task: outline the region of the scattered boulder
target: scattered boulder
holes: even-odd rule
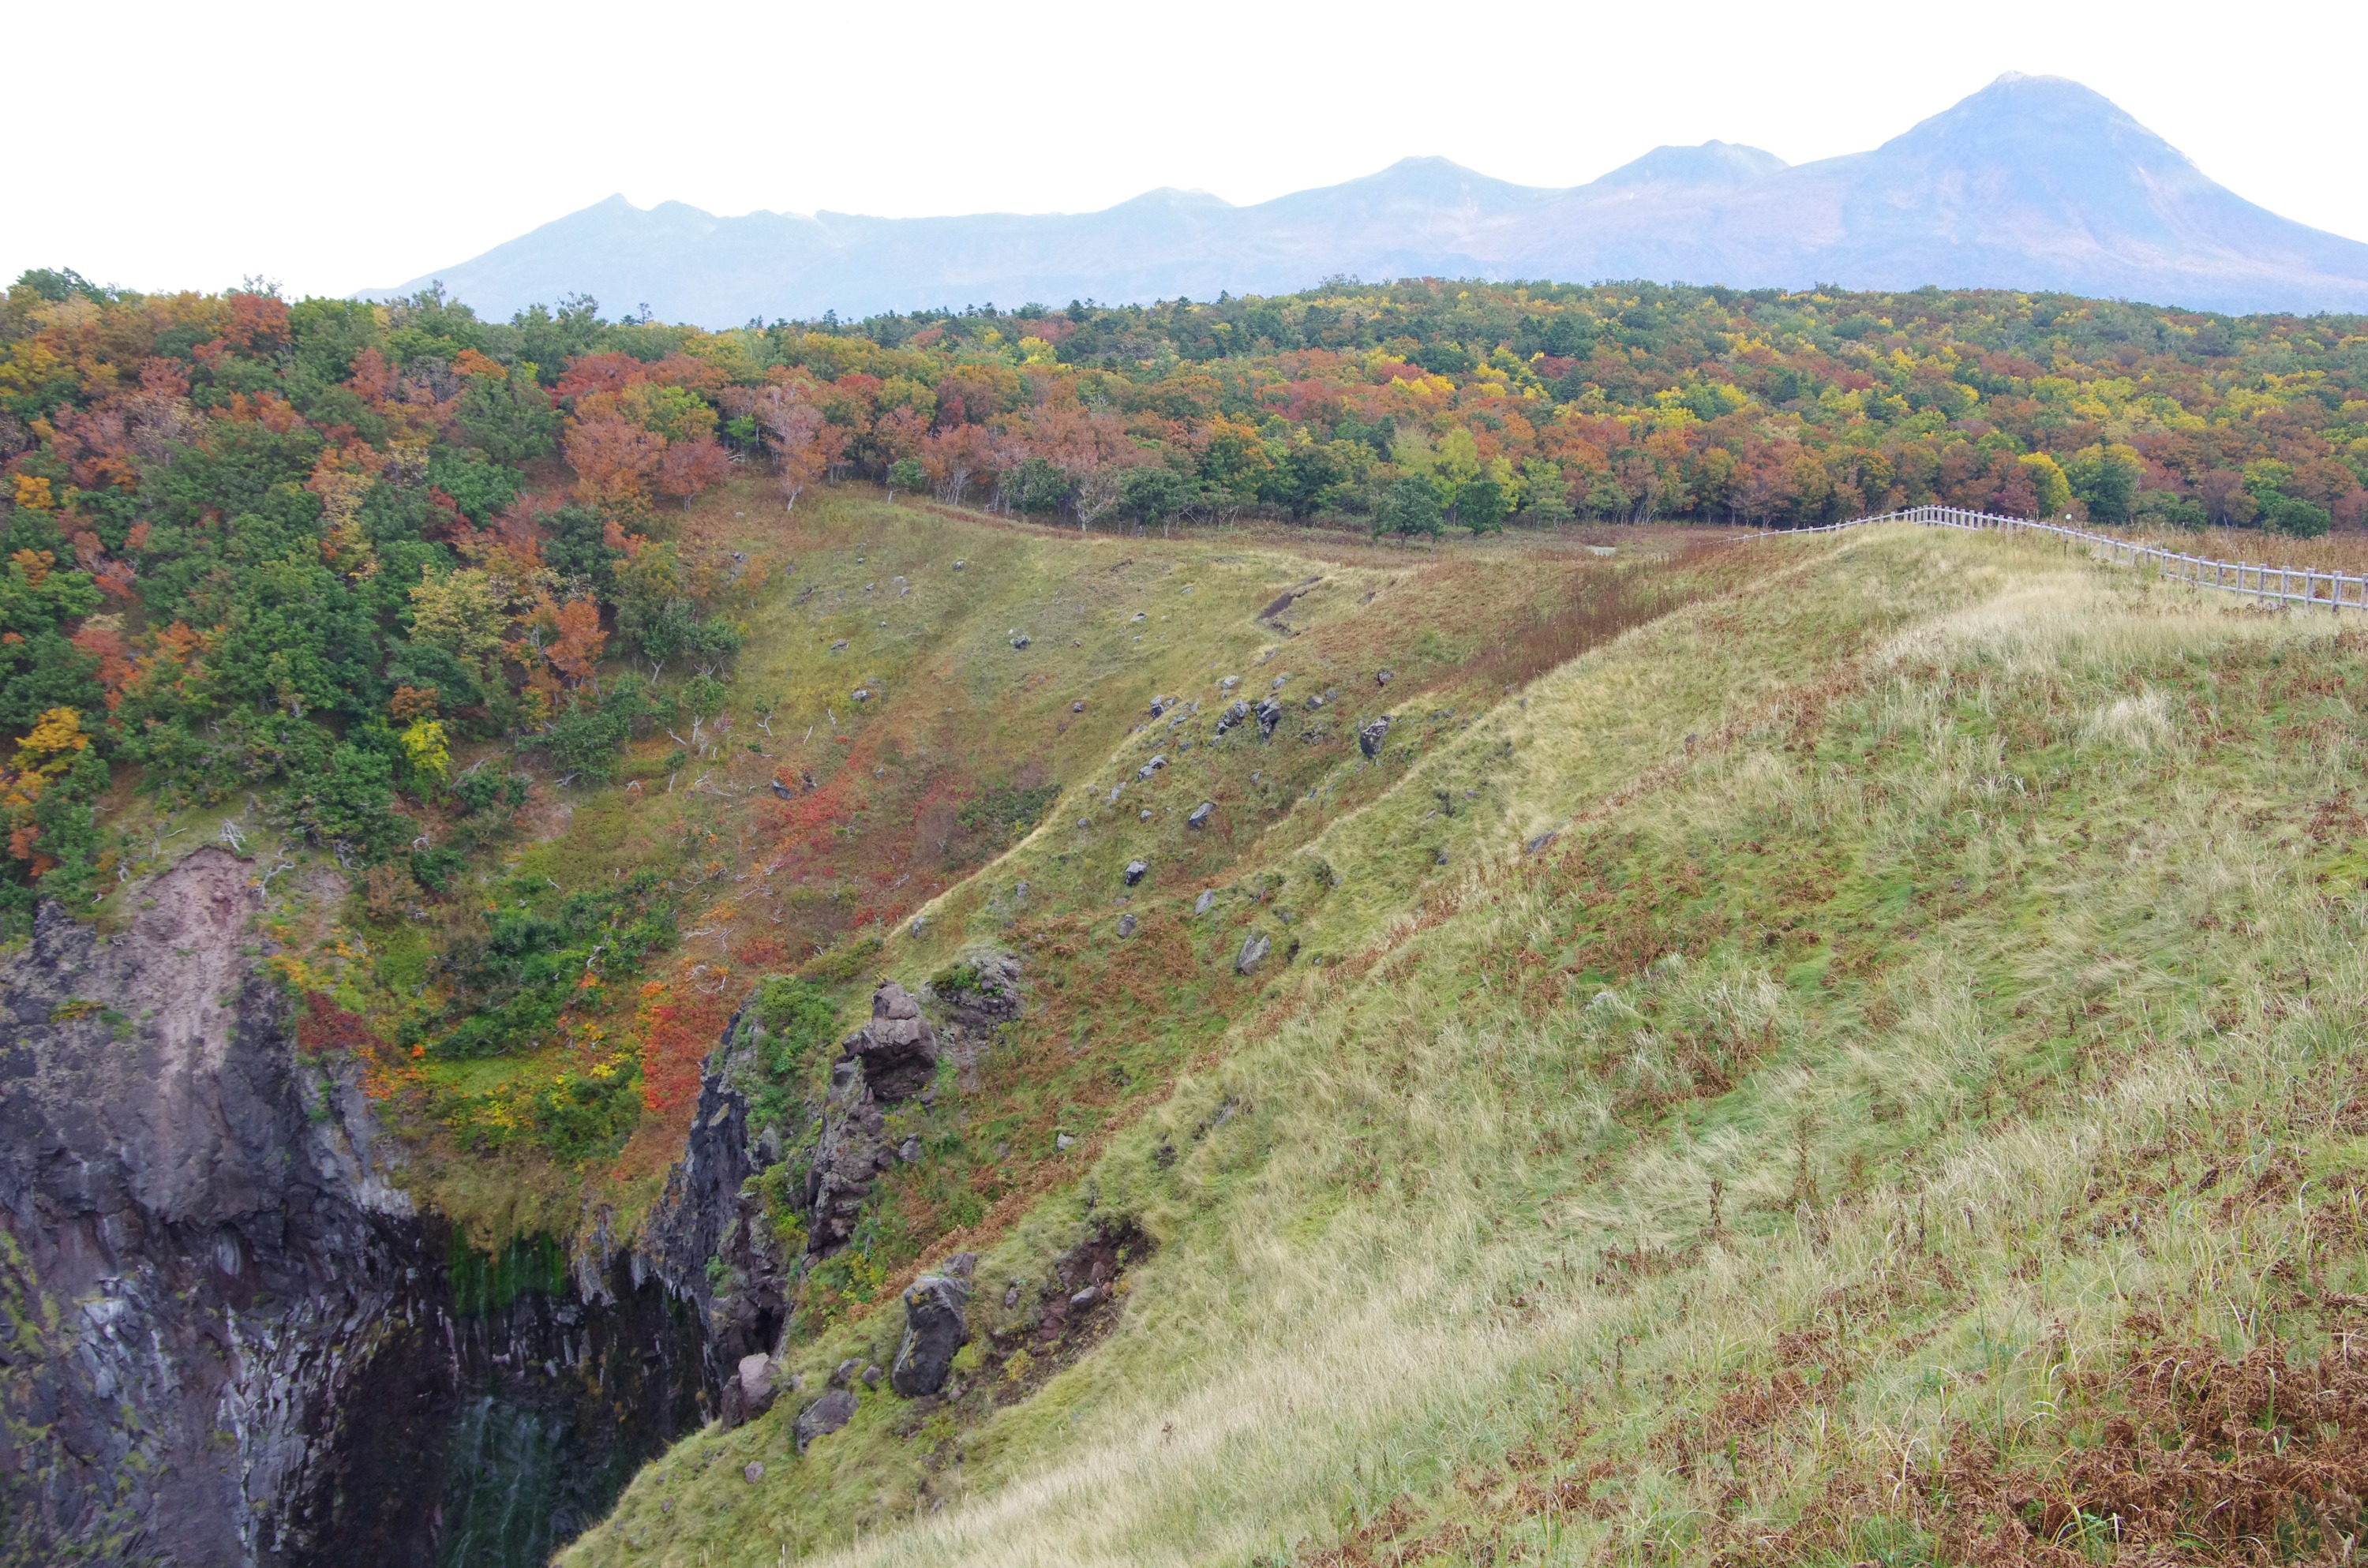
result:
[[[1284,711],[1281,704],[1269,697],[1257,706],[1255,712],[1262,740],[1270,738]]]
[[[1377,759],[1392,723],[1392,716],[1384,714],[1360,726],[1358,731],[1358,739],[1360,752],[1367,759]]]
[[[1081,713],[1086,710],[1086,703],[1082,700],[1073,701],[1070,710],[1073,714]]]
[[[1189,829],[1197,831],[1202,829],[1213,812],[1213,801],[1203,801],[1188,814],[1186,824]]]
[[[1055,1144],[1057,1153],[1064,1153],[1075,1145],[1076,1141],[1073,1136],[1064,1132],[1056,1134]]]
[[[860,1380],[868,1388],[876,1390],[883,1375],[881,1369],[874,1364],[866,1366],[860,1375]]]
[[[1203,890],[1197,898],[1193,906],[1193,913],[1196,916],[1206,914],[1213,905],[1215,894],[1213,890]]]
[[[1026,633],[1014,633],[1010,640],[1010,646],[1015,650],[1023,650],[1031,644],[1032,639]]]
[[[1247,702],[1237,699],[1233,702],[1220,714],[1215,726],[1215,734],[1221,737],[1230,730],[1249,718],[1251,710]]]
[[[1108,803],[1114,806],[1120,800],[1122,789],[1122,784],[1112,784],[1108,799]]]
[[[752,1485],[761,1482],[766,1470],[761,1461],[751,1460],[743,1468],[744,1481]]]
[[[872,695],[869,688],[858,687],[851,694],[851,699],[859,705],[869,701]]]
[[[796,1450],[802,1454],[814,1439],[844,1428],[857,1410],[857,1397],[846,1388],[833,1388],[801,1412],[794,1424],[793,1432]]]
[[[1558,836],[1558,831],[1549,830],[1531,838],[1525,843],[1523,849],[1524,855],[1533,855],[1551,845]]]
[[[923,1158],[922,1142],[917,1135],[908,1135],[900,1145],[897,1152],[899,1160],[905,1164],[916,1164]]]
[[[1140,859],[1130,860],[1124,869],[1123,876],[1125,885],[1131,887],[1140,884],[1149,869],[1146,861]]]
[[[974,1274],[978,1256],[973,1252],[962,1252],[950,1256],[938,1272],[956,1278],[968,1279]]]
[[[1231,692],[1239,683],[1241,678],[1237,676],[1229,676],[1221,679],[1218,685],[1221,691]]]
[[[835,1389],[844,1389],[850,1386],[860,1363],[854,1358],[844,1359],[835,1369],[828,1381],[828,1386]]]
[[[1171,708],[1176,705],[1177,699],[1156,694],[1149,705],[1149,716],[1154,719],[1160,717]]]
[[[719,1417],[727,1431],[754,1420],[769,1409],[776,1396],[780,1369],[768,1354],[757,1353],[741,1358],[734,1376],[726,1380],[719,1399]]]
[[[1141,781],[1148,781],[1156,772],[1167,767],[1167,758],[1163,753],[1155,756],[1138,769],[1136,777]]]
[[[1121,915],[1117,923],[1116,929],[1119,937],[1123,938],[1131,937],[1137,928],[1137,921],[1134,915],[1130,913]]]
[[[794,798],[794,791],[778,778],[770,781],[771,790],[777,797],[785,800]]]
[[[1253,933],[1245,938],[1235,962],[1236,974],[1247,976],[1253,973],[1271,950],[1269,938],[1262,933]]]
[[[835,653],[845,651],[848,645],[848,640],[844,639],[835,640],[830,645],[829,652]]]
[[[969,1337],[964,1310],[969,1291],[965,1283],[940,1274],[920,1277],[902,1294],[906,1314],[905,1329],[889,1378],[894,1391],[906,1399],[936,1394],[942,1389],[954,1357]]]
[[[952,570],[959,572],[966,569],[966,561],[959,560],[952,564]]]
[[[1377,686],[1385,687],[1393,677],[1393,671],[1385,668],[1377,672],[1375,677]]]

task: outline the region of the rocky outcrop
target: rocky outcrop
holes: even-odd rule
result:
[[[1019,1017],[1025,1009],[1020,961],[1015,955],[995,951],[974,959],[943,975],[924,989],[923,997],[943,1019],[941,1047],[954,1062],[956,1087],[966,1093],[977,1090],[980,1065],[1001,1027]]]
[[[703,1068],[700,1098],[683,1150],[645,1231],[642,1247],[672,1290],[695,1303],[706,1327],[706,1375],[726,1392],[744,1358],[775,1350],[789,1313],[796,1258],[776,1238],[759,1200],[746,1190],[748,1178],[782,1161],[784,1146],[805,1131],[803,1108],[793,1108],[794,1126],[752,1129],[748,1123],[751,1088],[760,1078],[766,1039],[763,1024],[745,1007],[734,1016]]]
[[[248,868],[220,849],[202,849],[154,880],[128,929],[105,936],[44,906],[31,942],[0,965],[0,1562],[268,1565],[537,1563],[606,1507],[630,1468],[700,1416],[700,1321],[624,1258],[584,1263],[578,1281],[557,1244],[524,1244],[492,1261],[470,1251],[394,1187],[354,1061],[300,1049],[285,994],[263,971]]]
[[[837,1251],[851,1236],[875,1177],[894,1162],[895,1154],[883,1129],[885,1109],[921,1092],[936,1068],[939,1049],[936,1035],[914,999],[893,981],[874,992],[871,1020],[843,1042],[841,1057],[833,1067],[820,1135],[806,1185],[807,1251],[820,1256]]]

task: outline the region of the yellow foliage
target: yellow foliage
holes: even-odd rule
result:
[[[416,721],[399,734],[399,740],[410,767],[421,776],[440,783],[448,777],[450,758],[446,732],[440,722],[431,718]]]

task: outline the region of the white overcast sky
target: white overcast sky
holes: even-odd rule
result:
[[[2069,75],[2107,95],[2241,195],[2301,222],[2368,241],[2368,138],[2357,83],[2368,43],[2368,4],[1917,3],[1309,5],[1282,0],[1144,6],[1003,0],[947,4],[518,4],[415,0],[395,6],[179,0],[171,5],[29,6],[10,22],[6,114],[17,146],[0,213],[0,273],[55,265],[134,289],[219,288],[258,274],[296,293],[344,293],[428,273],[620,190],[639,205],[677,199],[716,213],[827,209],[885,215],[1093,210],[1161,185],[1201,188],[1241,203],[1370,173],[1406,154],[1439,153],[1494,176],[1543,187],[1581,184],[1659,144],[1721,139],[1758,145],[1796,163],[1871,147],[2011,70]]]

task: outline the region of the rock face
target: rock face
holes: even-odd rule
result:
[[[834,1064],[819,1141],[806,1187],[808,1251],[819,1256],[836,1251],[851,1235],[873,1181],[895,1158],[883,1127],[883,1109],[920,1093],[934,1072],[939,1051],[936,1036],[915,1000],[891,981],[875,991],[871,1021],[844,1042],[840,1060]]]
[[[698,1105],[684,1147],[640,1244],[669,1288],[695,1305],[706,1330],[706,1379],[727,1392],[743,1357],[773,1351],[787,1320],[793,1260],[782,1256],[755,1199],[742,1196],[746,1178],[780,1160],[782,1143],[803,1133],[806,1123],[786,1128],[749,1128],[747,1085],[761,1066],[762,1027],[744,1010],[734,1015],[705,1064]],[[723,1270],[711,1276],[708,1259],[722,1259]]]
[[[944,1386],[953,1358],[969,1337],[964,1312],[969,1288],[958,1279],[933,1274],[917,1278],[902,1295],[907,1322],[889,1379],[895,1392],[909,1399],[935,1393]]]
[[[0,1059],[0,1223],[9,1234],[6,1293],[28,1310],[5,1356],[8,1427],[0,1482],[17,1551],[40,1558],[44,1544],[113,1542],[124,1557],[230,1563],[287,1561],[310,1544],[296,1506],[328,1461],[323,1436],[360,1369],[336,1346],[361,1339],[401,1300],[414,1232],[408,1202],[374,1166],[368,1108],[355,1083],[301,1066],[283,995],[242,954],[259,901],[236,858],[208,848],[162,876],[131,930],[108,940],[44,905],[32,944],[0,969],[11,1034]]]
[[[0,1295],[15,1325],[0,1351],[0,1501],[6,1560],[282,1566],[336,1562],[540,1561],[607,1506],[624,1471],[699,1417],[698,1324],[624,1266],[573,1282],[558,1248],[529,1248],[529,1267],[485,1266],[392,1187],[356,1065],[336,1051],[303,1052],[284,992],[260,971],[248,868],[210,847],[157,878],[129,930],[107,937],[45,906],[30,944],[0,963],[0,1000],[11,1025],[0,1051]]]

